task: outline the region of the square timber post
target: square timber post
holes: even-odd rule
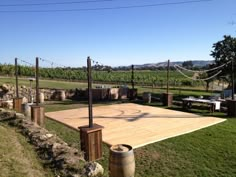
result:
[[[80,135],[81,149],[85,154],[85,160],[89,161],[93,161],[102,157],[102,129],[103,127],[97,124],[93,124],[92,104],[92,86],[91,67],[91,60],[89,56],[87,59],[87,67],[88,87],[88,104],[89,122],[89,126],[85,126],[79,127],[80,131]]]
[[[32,105],[31,108],[31,121],[40,126],[44,126],[44,118],[45,120],[44,111],[44,107],[40,105],[39,104],[39,63],[38,59],[39,59],[37,56],[36,61],[36,105]]]
[[[19,59],[15,58],[15,69],[16,85],[16,96],[17,97],[13,98],[13,108],[16,112],[20,112],[21,114],[22,110],[22,106],[21,106],[23,98],[19,97],[19,93],[18,78],[18,67],[17,60]]]
[[[93,124],[93,127],[91,128],[87,126],[81,127],[79,127],[80,131],[81,150],[85,153],[84,156],[85,160],[89,161],[93,161],[101,158],[102,156],[102,131],[103,127],[97,124]]]
[[[162,97],[162,101],[164,106],[170,107],[172,106],[173,98],[173,94],[171,93],[169,93],[169,76],[170,64],[170,60],[168,60],[167,67],[167,88],[166,93],[163,93]]]

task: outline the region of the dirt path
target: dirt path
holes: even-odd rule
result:
[[[37,155],[33,149],[27,142],[25,138],[21,135],[15,132],[15,130],[3,124],[0,124],[0,177],[47,177],[51,177],[54,175],[49,171],[45,169],[44,169],[42,165],[37,157]]]

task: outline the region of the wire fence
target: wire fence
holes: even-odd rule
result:
[[[43,63],[44,67],[40,67],[40,79],[48,79],[69,81],[76,82],[87,82],[87,72],[86,67],[74,68],[67,66],[62,65],[54,61],[42,58],[40,58],[41,65]],[[113,70],[112,67],[106,65],[96,60],[92,59],[92,74],[93,82],[97,84],[128,85],[130,86],[132,81],[132,72],[131,67],[125,70]],[[155,88],[165,88],[167,84],[166,71],[157,69],[152,71],[148,70],[139,70],[134,67],[134,85],[137,86]],[[169,84],[172,89],[187,87],[195,87],[204,88],[206,87],[206,83],[204,79],[194,80],[192,78],[194,74],[192,71],[189,71],[184,68],[179,66],[175,66],[176,70],[171,69],[170,74]],[[18,73],[20,77],[35,77],[35,65],[31,63],[26,60],[19,59],[19,68]],[[0,65],[0,74],[8,76],[14,76],[15,69],[14,65],[6,64]],[[222,66],[213,69],[217,71],[229,63],[227,63]],[[208,78],[212,79],[216,77],[219,73],[218,71],[216,74]],[[188,77],[183,77],[182,73],[186,76]],[[204,70],[205,72],[210,70]],[[197,73],[201,73],[198,70]],[[181,68],[183,70],[180,72]]]

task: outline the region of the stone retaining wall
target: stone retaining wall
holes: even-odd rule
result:
[[[87,90],[77,89],[71,89],[65,90],[59,89],[45,88],[41,88],[39,92],[43,94],[43,100],[57,100],[71,99],[76,100],[87,99],[88,97]],[[125,99],[129,98],[129,90],[131,89],[121,87],[119,88],[100,88],[92,89],[93,95],[93,100],[110,100]],[[7,100],[11,100],[16,97],[15,85],[6,84],[2,84],[4,85],[0,85],[0,99]],[[36,98],[36,93],[35,89],[32,89],[23,85],[19,87],[19,96],[24,98],[22,103],[27,102],[32,103],[32,97],[34,102]],[[64,95],[64,99],[62,97],[62,92],[64,92],[63,95]]]
[[[3,84],[1,85],[0,86],[0,98],[4,100],[11,100],[16,97],[16,89],[14,85],[7,84]],[[33,101],[35,101],[36,97],[36,90],[34,89],[32,89],[23,85],[19,87],[19,96],[24,98],[24,102],[31,102],[33,98]],[[40,89],[40,93],[43,93],[45,101],[46,100],[60,100],[60,92],[65,90],[58,89],[42,88]],[[75,91],[71,90],[69,90],[65,92],[71,93],[67,95],[71,97],[75,94]]]
[[[4,121],[8,120],[10,125],[18,128],[22,134],[28,138],[30,143],[34,145],[36,150],[42,160],[43,159],[45,162],[45,164],[49,164],[55,171],[55,176],[60,177],[98,177],[102,176],[104,171],[101,165],[95,162],[86,162],[83,157],[83,153],[77,149],[68,146],[65,142],[55,135],[51,133],[45,129],[35,125],[35,124],[28,120],[21,114],[16,113],[12,111],[7,111],[3,109],[0,109],[0,121]]]

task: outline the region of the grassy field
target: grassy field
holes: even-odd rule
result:
[[[236,155],[235,151],[236,147],[236,119],[229,118],[226,122],[200,130],[195,132],[148,145],[135,150],[136,166],[136,177],[147,177],[170,176],[178,176],[182,177],[189,176],[193,177],[196,176],[236,176]],[[79,132],[71,129],[61,124],[47,118],[46,124],[46,128],[60,135],[60,137],[73,146],[80,148],[79,136]],[[104,144],[103,149],[104,154],[102,159],[98,161],[102,164],[105,169],[105,176],[108,176],[108,167],[109,151],[108,147]],[[208,111],[191,110],[193,112],[205,115],[209,115]],[[60,104],[53,104],[53,110],[60,109]],[[225,117],[223,113],[214,113],[215,116]],[[82,105],[79,104],[75,104],[71,107],[80,106]],[[70,108],[67,104],[66,110]],[[52,107],[48,110],[51,111]]]
[[[0,176],[3,177],[52,177],[54,176],[52,172],[48,169],[45,169],[37,156],[36,152],[23,136],[18,133],[11,127],[10,127],[3,123],[0,123]]]
[[[235,151],[236,147],[236,139],[235,141],[236,133],[236,120],[232,119],[225,122],[221,124],[214,126],[189,134],[181,136],[143,147],[136,150],[135,154],[137,165],[137,172],[136,176],[192,176],[232,176],[232,177],[236,175],[236,167],[235,169],[236,161],[235,159],[236,157]]]
[[[236,176],[236,155],[235,151],[236,147],[236,119],[229,118],[226,122],[216,125],[188,134],[169,139],[142,147],[135,150],[136,168],[136,177],[148,177],[171,176],[187,177],[188,176],[194,177],[201,176],[205,177],[212,176],[223,176],[232,177]],[[72,146],[80,149],[80,139],[79,132],[69,128],[59,123],[49,119],[46,119],[45,127],[62,138],[65,141]],[[46,103],[45,108],[47,112],[75,108],[86,107],[88,103],[84,102],[72,101],[67,100],[63,102],[50,102]],[[179,98],[189,96],[210,96],[211,94],[202,90],[186,89],[181,89],[181,91],[175,88],[170,91],[175,94],[175,98]],[[80,84],[76,83],[40,81],[41,85],[45,84],[45,87],[56,88],[67,88],[86,87],[86,85],[81,86]],[[97,162],[102,164],[105,169],[105,176],[108,176],[108,169],[109,149],[104,143],[103,148],[103,158]],[[194,109],[191,112],[205,116],[210,114],[207,110],[200,110]],[[140,96],[142,92],[153,90],[151,88],[138,87]],[[157,89],[153,89],[154,94],[158,96],[165,90],[159,88]],[[215,113],[212,115],[225,118],[225,113]],[[161,103],[151,103],[152,106],[161,106]],[[170,109],[182,110],[177,105]],[[101,103],[95,103],[94,106],[108,103],[105,102]],[[8,81],[0,79],[0,84]],[[24,83],[29,82],[20,80],[20,83]],[[117,102],[112,102],[112,104]]]

